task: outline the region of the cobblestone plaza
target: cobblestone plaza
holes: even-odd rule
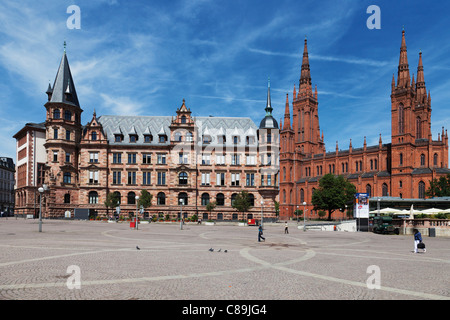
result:
[[[257,242],[257,227],[226,224],[206,225],[184,224],[182,231],[177,223],[162,223],[140,224],[138,230],[130,228],[129,223],[110,223],[93,221],[43,220],[42,232],[38,232],[38,220],[3,218],[0,222],[0,300],[246,300],[413,300],[417,299],[446,300],[450,299],[450,253],[449,238],[424,237],[428,252],[413,254],[413,236],[393,235],[381,235],[363,232],[336,232],[298,229],[295,222],[290,222],[288,235],[284,233],[284,223],[264,224],[266,242]]]

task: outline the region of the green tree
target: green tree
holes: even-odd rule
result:
[[[274,205],[276,217],[280,216],[279,215],[280,208],[279,207],[279,202],[275,201],[274,200]]]
[[[244,190],[237,195],[232,205],[233,209],[234,207],[238,212],[242,213],[242,219],[243,217],[244,213],[249,211],[248,210],[252,207],[251,205],[250,198],[248,192]]]
[[[430,182],[430,186],[427,190],[425,194],[426,196],[431,198],[434,197],[443,197],[450,196],[450,174],[447,174],[447,176],[443,176],[439,178],[440,179],[435,178],[431,181]]]
[[[146,190],[144,189],[142,190],[141,191],[140,196],[138,202],[138,206],[141,207],[141,205],[144,209],[150,207],[151,207],[152,203],[151,204],[152,199],[152,195]]]
[[[109,217],[109,208],[113,209],[114,208],[120,205],[120,198],[119,194],[113,192],[109,192],[107,195],[106,199],[104,202],[105,207],[106,205],[107,210],[107,214]]]
[[[357,188],[342,176],[335,176],[332,174],[325,174],[319,181],[319,188],[313,192],[312,201],[315,210],[324,210],[328,211],[328,220],[331,220],[331,216],[334,211],[344,207],[348,204],[352,203]]]
[[[209,211],[209,220],[211,217],[212,212],[216,207],[216,202],[214,201],[210,202],[209,201],[207,205],[206,206],[206,210]]]

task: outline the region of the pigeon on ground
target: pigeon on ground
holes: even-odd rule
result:
[[[217,251],[220,252],[221,252],[221,248]]]
[[[227,253],[227,250],[224,250],[225,253]]]
[[[141,250],[140,249],[137,245],[136,248],[137,250]]]
[[[210,248],[209,251],[213,252],[215,250],[212,248]]]

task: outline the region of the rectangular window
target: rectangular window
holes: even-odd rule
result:
[[[166,154],[158,154],[157,157],[157,164],[166,164]]]
[[[271,174],[268,174],[267,177],[267,185],[270,186],[272,185],[271,178]]]
[[[58,139],[58,129],[54,129],[53,134],[53,139]]]
[[[254,155],[247,155],[246,158],[246,164],[249,165],[254,165],[256,164],[255,157]]]
[[[136,172],[134,171],[130,172],[128,172],[128,184],[136,184]]]
[[[143,172],[143,184],[146,185],[150,185],[151,183],[151,172]]]
[[[225,163],[225,155],[221,154],[216,154],[216,164],[219,165],[224,165]]]
[[[151,164],[151,154],[143,154],[143,164]]]
[[[128,156],[128,164],[136,164],[136,154],[134,153],[129,153]]]
[[[179,155],[179,164],[187,164],[188,162],[188,155],[189,154],[180,152]]]
[[[121,153],[113,153],[113,163],[116,163],[114,164],[119,163],[117,164],[121,163]]]
[[[66,183],[71,183],[71,174],[69,172],[65,172],[63,176],[63,182]]]
[[[113,184],[121,184],[121,171],[113,171]]]
[[[98,152],[91,152],[89,153],[90,155],[90,161],[88,162],[93,163],[98,163]]]
[[[92,184],[98,184],[99,178],[99,172],[97,171],[89,171],[89,183]]]
[[[69,163],[70,161],[70,153],[66,152],[65,158],[65,162]]]
[[[69,141],[70,141],[70,132],[71,134],[70,130],[66,130],[66,140]]]
[[[239,165],[240,163],[240,158],[238,154],[233,154],[232,157],[232,165]]]
[[[234,186],[239,186],[240,174],[238,173],[232,173],[231,176],[232,180],[231,178],[231,185]]]
[[[209,154],[203,154],[202,157],[202,165],[210,165],[210,159],[211,155]]]
[[[210,173],[202,173],[202,180],[201,184],[204,185],[210,185]]]
[[[216,178],[216,185],[223,186],[225,185],[225,173],[217,173]]]
[[[246,185],[249,186],[254,186],[254,173],[248,173],[246,176]]]
[[[58,160],[58,152],[57,151],[53,151],[53,162],[57,162]]]
[[[165,185],[166,183],[165,181],[166,177],[166,173],[164,172],[158,172],[157,177],[157,184],[160,185]]]

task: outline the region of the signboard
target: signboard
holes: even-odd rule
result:
[[[355,194],[355,206],[354,210],[355,218],[369,218],[369,197],[367,193],[359,193]]]

